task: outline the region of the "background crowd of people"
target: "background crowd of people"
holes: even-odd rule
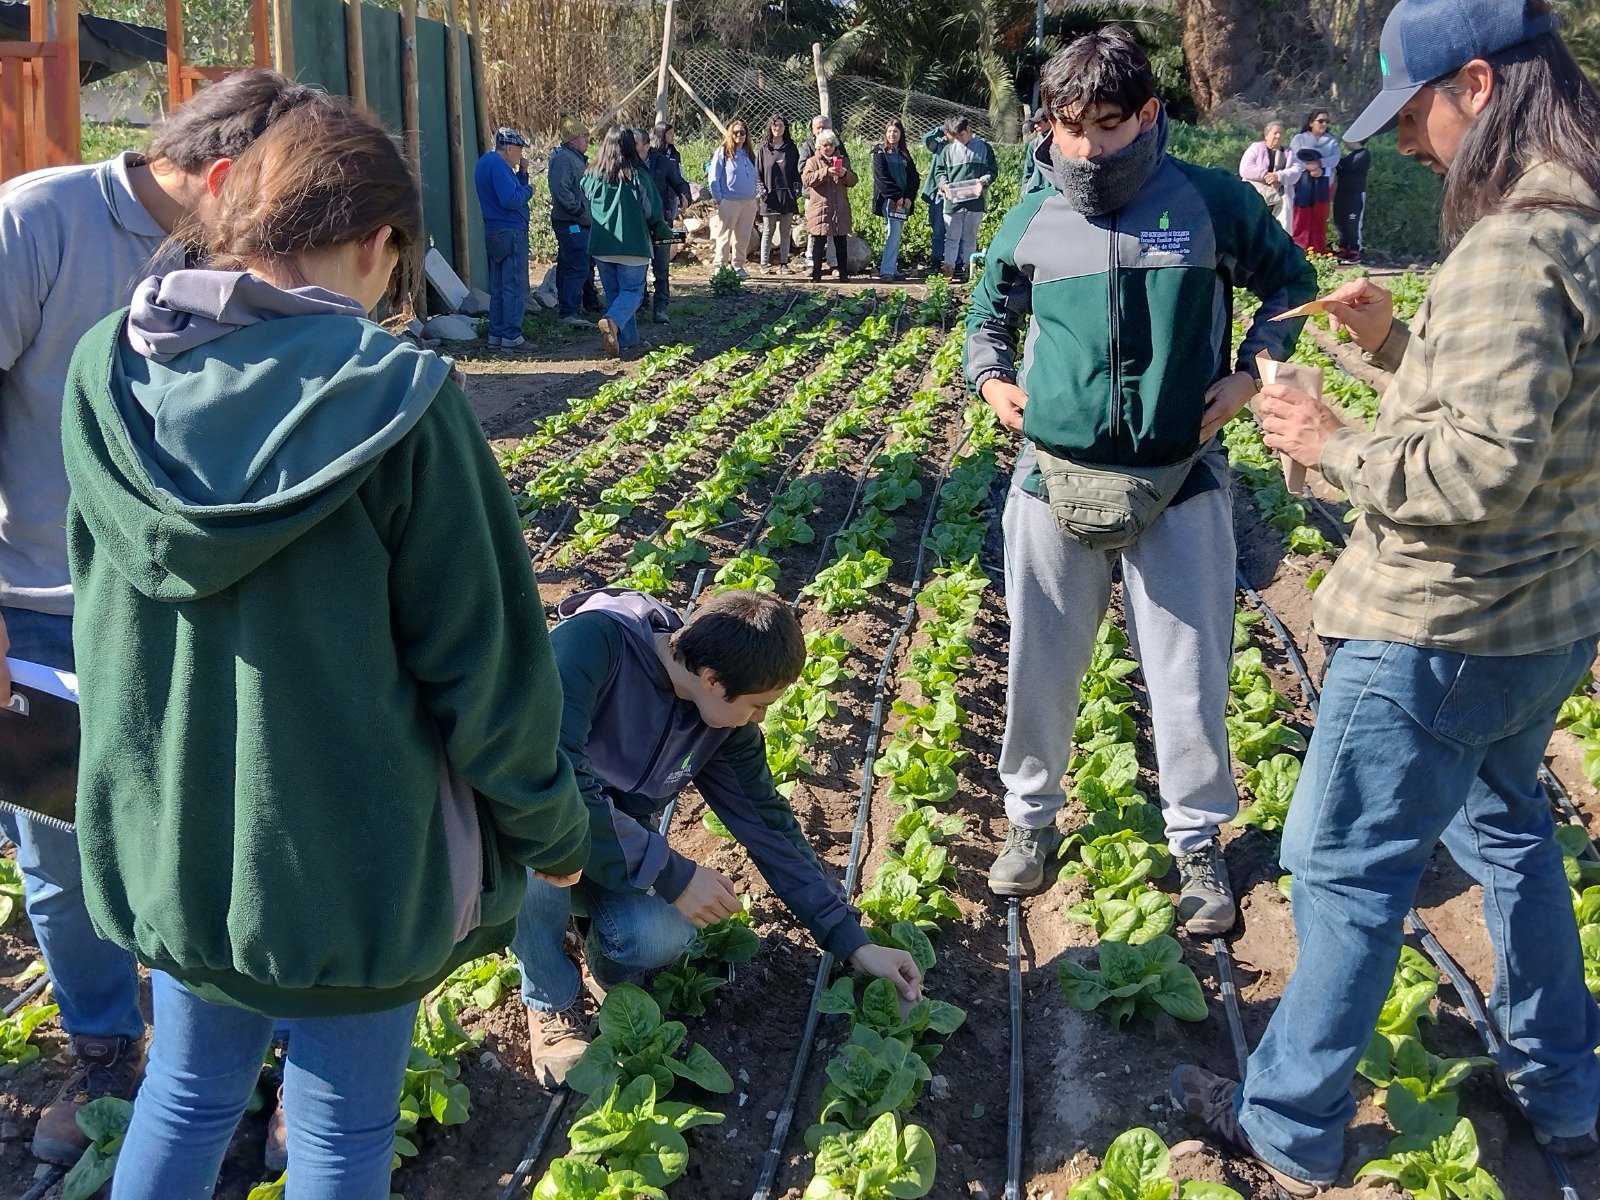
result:
[[[1300,131],[1285,144],[1286,126],[1276,119],[1265,126],[1262,138],[1246,147],[1237,173],[1258,192],[1298,246],[1309,253],[1332,254],[1345,261],[1358,262],[1362,255],[1362,236],[1371,153],[1361,141],[1341,140],[1330,132],[1330,114],[1325,108],[1311,111]],[[1330,251],[1328,235],[1331,216],[1337,235],[1337,247]]]

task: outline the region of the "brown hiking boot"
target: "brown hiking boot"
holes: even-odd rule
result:
[[[79,1110],[91,1101],[106,1096],[113,1096],[132,1101],[143,1075],[143,1061],[137,1043],[126,1037],[99,1037],[83,1035],[71,1039],[77,1063],[56,1097],[42,1112],[35,1128],[32,1146],[32,1154],[41,1161],[68,1166],[75,1164],[89,1145],[89,1140],[78,1127],[76,1117]]]
[[[265,1141],[263,1153],[263,1164],[268,1171],[281,1174],[287,1170],[288,1162],[287,1129],[283,1099],[283,1089],[281,1084],[277,1090],[276,1105],[268,1119],[265,1134]]]
[[[567,1009],[551,1012],[528,1009],[527,1014],[532,1063],[536,1078],[546,1089],[554,1089],[564,1085],[568,1073],[586,1051],[590,1042],[590,1023],[587,1007],[581,998]]]
[[[1208,1141],[1237,1157],[1248,1159],[1267,1172],[1277,1189],[1279,1196],[1295,1200],[1309,1200],[1322,1194],[1332,1183],[1311,1183],[1286,1174],[1261,1159],[1238,1122],[1233,1098],[1239,1084],[1191,1063],[1175,1068],[1170,1083],[1170,1097],[1173,1104],[1187,1116],[1192,1126]]]

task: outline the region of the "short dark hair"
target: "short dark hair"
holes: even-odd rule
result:
[[[329,101],[330,97],[320,89],[297,83],[274,70],[254,68],[236,72],[199,90],[192,98],[171,112],[149,146],[145,156],[149,161],[165,160],[184,173],[194,174],[216,159],[238,157],[283,115],[308,103]]]
[[[970,120],[965,116],[958,116],[948,117],[943,124],[943,130],[947,138],[954,138],[960,133],[970,129]]]
[[[1148,56],[1125,27],[1113,24],[1075,40],[1049,60],[1040,77],[1040,99],[1049,118],[1070,121],[1080,120],[1085,112],[1097,104],[1111,104],[1127,119],[1139,111],[1156,93],[1156,83]]]
[[[674,655],[692,674],[709,667],[716,675],[727,699],[764,693],[795,682],[806,662],[806,646],[799,622],[789,605],[776,595],[745,590],[723,592],[705,603],[670,640]]]

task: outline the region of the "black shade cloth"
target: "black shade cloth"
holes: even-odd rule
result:
[[[165,30],[87,15],[79,15],[79,34],[80,82],[87,84],[139,67],[148,62],[164,62],[166,55]],[[29,7],[25,3],[0,3],[0,41],[31,41]]]

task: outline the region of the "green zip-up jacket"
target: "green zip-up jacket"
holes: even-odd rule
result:
[[[649,174],[641,167],[635,174],[632,182],[607,183],[591,173],[583,176],[582,187],[590,202],[591,224],[589,254],[595,258],[625,256],[647,261],[652,257],[653,240],[671,241],[672,231],[662,218],[662,202]]]
[[[986,266],[968,310],[965,373],[975,391],[993,377],[1017,382],[1027,394],[1024,437],[1054,453],[1109,466],[1160,466],[1178,462],[1196,452],[1207,388],[1230,372],[1232,287],[1246,287],[1263,301],[1236,357],[1237,368],[1255,374],[1258,351],[1283,360],[1291,353],[1303,321],[1271,322],[1272,317],[1315,297],[1316,275],[1304,256],[1246,184],[1230,174],[1188,164],[1165,154],[1164,146],[1151,177],[1131,202],[1108,216],[1089,217],[1071,207],[1061,191],[1046,139],[1034,148],[1043,179],[1008,212],[989,249]],[[1015,340],[1022,317],[1030,315],[1018,372]],[[1037,472],[1023,486],[1038,493]]]
[[[387,1010],[426,994],[456,965],[509,942],[529,868],[570,875],[587,862],[588,815],[558,741],[563,701],[538,594],[510,494],[447,363],[356,316],[321,313],[255,319],[158,358],[132,349],[126,309],[94,327],[77,349],[65,394],[64,449],[72,496],[67,518],[83,721],[78,808],[85,900],[98,933],[205,996],[285,1018]],[[202,320],[192,311],[175,314],[179,331]]]

